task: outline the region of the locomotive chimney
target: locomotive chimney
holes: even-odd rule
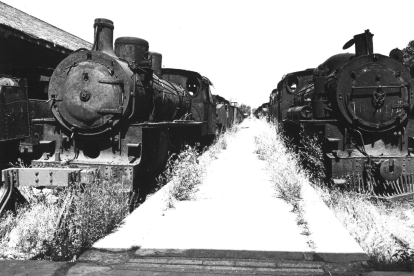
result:
[[[154,52],[149,52],[149,59],[151,62],[151,67],[156,75],[160,77],[162,74],[162,56],[160,53]]]
[[[369,30],[365,30],[365,32],[354,36],[355,44],[355,51],[356,55],[368,55],[373,54],[373,35]]]
[[[116,56],[113,50],[113,34],[114,26],[112,21],[107,19],[100,18],[96,18],[98,19],[95,19],[94,28],[95,32],[94,43],[92,50],[102,52],[111,56],[116,57]]]
[[[344,50],[349,48],[350,47],[355,44],[355,52],[356,56],[373,54],[373,36],[374,36],[369,30],[365,30],[365,32],[361,34],[355,35],[354,38],[347,42],[343,47]]]

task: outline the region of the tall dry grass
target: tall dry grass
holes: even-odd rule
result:
[[[333,212],[338,219],[355,239],[369,256],[375,269],[380,270],[403,270],[414,271],[414,204],[412,200],[392,203],[374,199],[366,195],[334,189],[328,189],[323,182],[325,177],[320,137],[306,131],[302,128],[301,133],[302,137],[301,144],[297,153],[287,147],[289,143],[277,125],[268,124],[262,121],[262,130],[258,137],[258,153],[270,164],[269,169],[273,173],[278,192],[283,186],[287,190],[296,185],[300,186],[301,181],[285,179],[290,175],[284,176],[283,170],[288,169],[291,175],[297,173],[302,181],[310,180],[313,186],[322,199]],[[296,187],[286,195],[282,190],[281,195],[289,199],[300,195],[300,188]],[[287,155],[284,157],[279,157],[275,155]],[[285,184],[290,182],[296,182],[296,184]],[[292,164],[287,167],[287,163]]]
[[[203,182],[208,165],[214,160],[217,159],[221,151],[226,149],[229,142],[235,136],[239,129],[239,125],[234,125],[224,133],[217,135],[213,143],[208,148],[204,148],[201,152],[199,149],[199,145],[192,147],[186,144],[179,154],[171,156],[163,173],[158,179],[158,186],[159,188],[168,183],[172,184],[167,193],[167,209],[174,208],[177,201],[196,200],[195,195],[199,188],[199,187]]]
[[[48,190],[41,192],[33,188],[27,188],[24,192],[30,204],[19,208],[16,215],[9,212],[0,217],[0,257],[11,259],[28,259],[32,258],[64,261],[74,259],[91,246],[94,242],[110,233],[122,220],[129,212],[129,190],[122,185],[111,181],[98,181],[89,185],[75,184],[68,189],[52,192]]]
[[[295,154],[285,146],[285,138],[280,134],[278,129],[271,124],[262,119],[263,120],[256,120],[261,129],[255,138],[255,142],[257,148],[256,152],[262,160],[266,161],[266,167],[277,194],[281,198],[291,205],[294,213],[296,214],[296,220],[298,225],[302,230],[302,234],[307,236],[307,243],[311,249],[316,249],[316,246],[312,238],[306,219],[303,201],[302,202],[301,190],[304,183],[309,181],[306,171],[302,169]]]
[[[370,257],[375,268],[381,270],[414,270],[414,207],[413,203],[408,201],[391,203],[373,199],[365,195],[352,192],[347,192],[336,190],[332,190],[319,186],[314,187],[324,201],[331,209],[335,215]]]

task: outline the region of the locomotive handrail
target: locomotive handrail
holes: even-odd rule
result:
[[[349,94],[347,100],[350,100],[351,97],[354,96],[353,94],[355,90],[372,89],[394,88],[398,88],[401,89],[405,87],[410,87],[408,86],[410,85],[405,83],[397,86],[393,85],[385,86],[380,85],[374,86],[357,86],[359,87],[353,86],[351,87],[352,89],[351,93]],[[368,91],[370,92],[363,92],[358,94],[358,96],[362,96],[369,95],[369,96],[373,95],[374,92],[372,91]],[[387,91],[389,92],[383,91],[385,95],[390,94],[397,93],[401,93],[401,91]]]
[[[376,86],[362,86],[358,87],[352,86],[352,89],[369,89],[373,88],[371,89],[378,88],[403,88],[409,85],[407,84],[402,84],[398,86],[384,86],[380,85]],[[388,92],[391,93],[393,92]]]
[[[132,99],[132,108],[130,116],[128,118],[129,121],[135,114],[136,104],[136,87],[137,77],[136,79],[137,74],[135,73],[134,72],[133,79],[133,90],[131,94],[130,95]]]

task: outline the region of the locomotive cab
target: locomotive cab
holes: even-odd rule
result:
[[[212,84],[210,80],[196,72],[187,70],[168,68],[162,68],[162,74],[163,78],[172,82],[176,83],[185,88],[188,93],[191,97],[191,114],[193,121],[201,123],[200,126],[193,135],[201,136],[210,141],[214,136],[216,132],[216,106],[210,88]]]

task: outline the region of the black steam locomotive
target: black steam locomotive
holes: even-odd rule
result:
[[[270,115],[280,123],[288,136],[292,138],[294,142],[299,143],[300,124],[304,126],[306,130],[319,135],[322,139],[323,156],[328,183],[354,190],[392,199],[414,195],[414,158],[411,154],[414,150],[413,83],[410,73],[402,64],[402,52],[395,48],[388,56],[373,53],[373,35],[367,30],[363,33],[357,35],[343,46],[345,50],[355,44],[355,54],[340,54],[332,56],[316,68],[287,74],[278,84],[277,89],[272,92],[270,104],[272,111]]]
[[[148,41],[134,37],[121,37],[115,40],[115,50],[113,44],[113,22],[106,19],[96,19],[94,25],[95,35],[92,49],[79,49],[62,61],[55,70],[50,80],[47,101],[38,101],[31,107],[29,124],[26,128],[28,138],[20,143],[21,156],[31,162],[31,168],[12,168],[4,171],[2,189],[9,194],[16,187],[22,186],[53,187],[66,186],[75,181],[86,183],[99,179],[109,178],[120,181],[132,190],[143,200],[150,188],[148,183],[163,171],[170,152],[179,151],[183,143],[210,142],[216,134],[216,117],[223,120],[223,114],[216,114],[216,103],[210,89],[211,81],[196,72],[178,69],[162,69],[162,54],[149,51]],[[0,194],[0,213],[8,198]]]
[[[268,118],[269,114],[269,107],[270,109],[269,103],[263,103],[262,105],[257,108],[253,114],[257,119],[258,119],[262,117]]]

